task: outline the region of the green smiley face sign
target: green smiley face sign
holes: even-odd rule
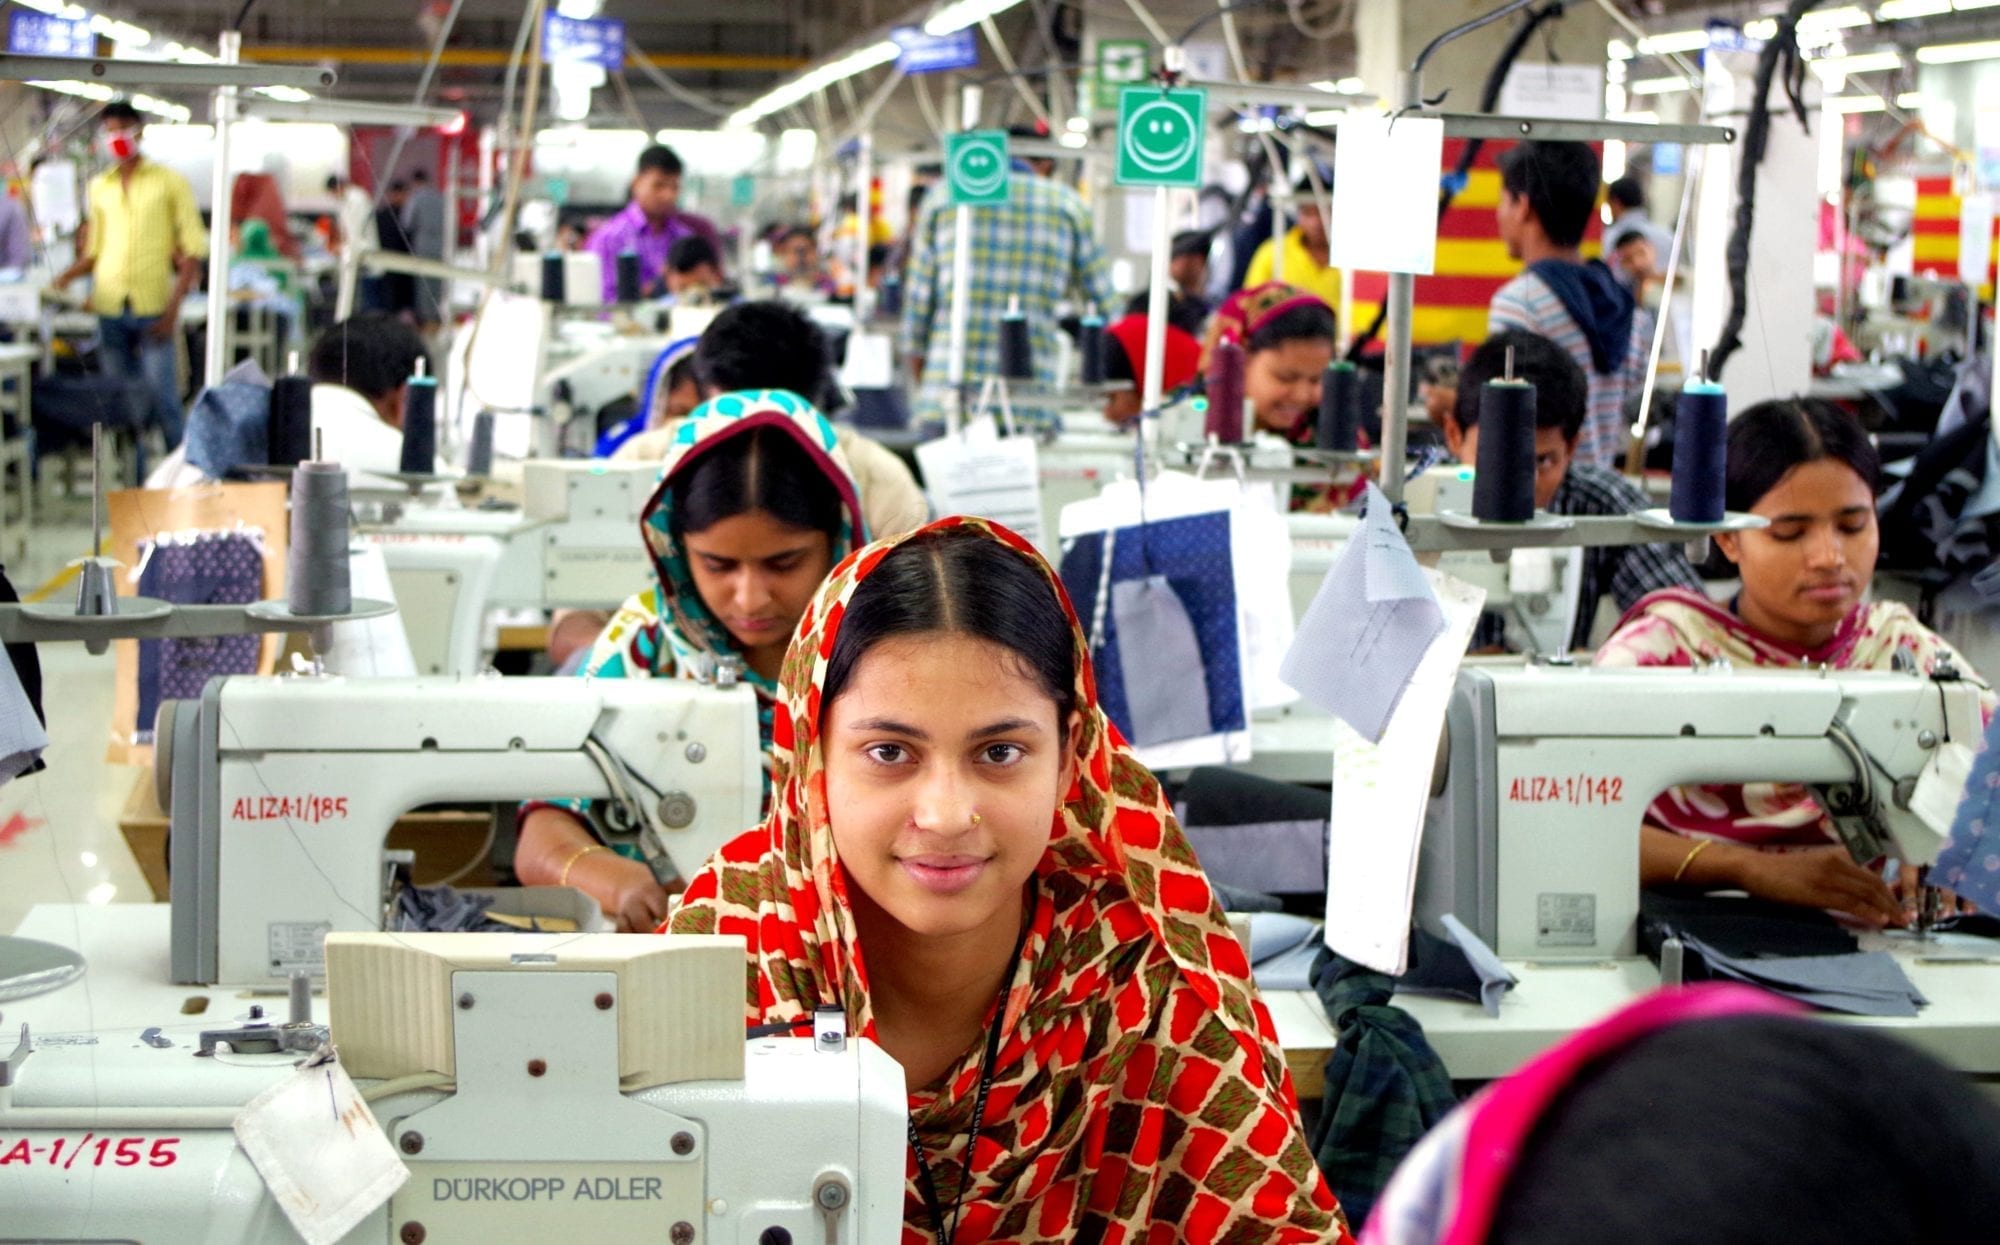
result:
[[[1116,177],[1119,185],[1199,188],[1201,175],[1203,119],[1205,114],[1205,92],[1198,89],[1163,90],[1144,85],[1121,91]]]
[[[946,169],[950,202],[955,205],[1003,203],[1007,201],[1009,164],[1006,132],[997,130],[981,130],[949,136],[947,140]]]

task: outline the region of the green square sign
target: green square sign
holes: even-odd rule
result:
[[[1117,107],[1121,90],[1127,86],[1146,83],[1151,73],[1151,45],[1143,40],[1126,40],[1106,39],[1097,43],[1095,67],[1097,107],[1108,110]]]
[[[748,175],[740,175],[732,179],[731,190],[731,206],[739,208],[751,207],[755,204],[756,190],[756,178]]]
[[[949,203],[955,205],[1004,204],[1009,197],[1007,134],[1004,130],[977,130],[947,136],[946,144],[946,169]]]
[[[1119,186],[1157,186],[1197,189],[1201,186],[1206,92],[1199,88],[1161,89],[1151,86],[1126,87],[1119,95],[1118,141],[1115,180]]]

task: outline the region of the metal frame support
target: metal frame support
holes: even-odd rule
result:
[[[281,86],[323,89],[335,85],[338,75],[325,66],[271,64],[239,65],[233,62],[188,64],[168,61],[89,59],[6,55],[0,55],[0,81],[91,81],[118,87],[214,88]]]

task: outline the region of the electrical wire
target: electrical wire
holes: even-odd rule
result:
[[[1358,0],[1332,0],[1335,5],[1334,15],[1318,26],[1313,25],[1304,13],[1305,0],[1285,0],[1287,15],[1293,26],[1306,38],[1318,40],[1330,39],[1346,33],[1352,29]]]
[[[728,117],[734,113],[734,108],[684,86],[658,67],[646,53],[631,43],[628,35],[627,44],[627,61],[634,64],[665,92],[691,107],[715,117]]]
[[[1052,136],[1056,133],[1056,125],[1037,97],[1029,89],[992,16],[982,17],[981,25],[986,38],[1000,61],[1009,83],[1028,106],[1031,113]]]

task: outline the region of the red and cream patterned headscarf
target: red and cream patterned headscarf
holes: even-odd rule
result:
[[[767,822],[727,845],[691,883],[669,931],[742,935],[749,944],[748,1023],[809,1022],[816,1005],[841,1003],[853,1032],[874,1034],[867,970],[830,826],[820,741],[821,689],[842,616],[858,585],[903,540],[951,529],[970,530],[1014,549],[1045,576],[1073,631],[1081,725],[1079,776],[1054,815],[1047,849],[1034,878],[1040,894],[1002,1015],[996,1071],[962,1203],[956,1245],[990,1242],[1349,1242],[1346,1226],[1303,1138],[1293,1086],[1248,964],[1158,786],[1099,708],[1083,632],[1057,576],[1024,539],[985,520],[956,516],[854,553],[837,566],[802,619],[785,662],[773,738],[777,791]],[[937,1083],[912,1089],[909,1108],[946,1204],[955,1199],[984,1043],[975,1043]],[[903,1241],[920,1245],[933,1239],[911,1159]]]
[[[1233,292],[1217,309],[1211,321],[1203,346],[1202,367],[1205,372],[1209,358],[1218,342],[1228,340],[1246,346],[1251,336],[1273,318],[1299,306],[1327,306],[1319,297],[1298,287],[1280,281],[1270,281]]]

